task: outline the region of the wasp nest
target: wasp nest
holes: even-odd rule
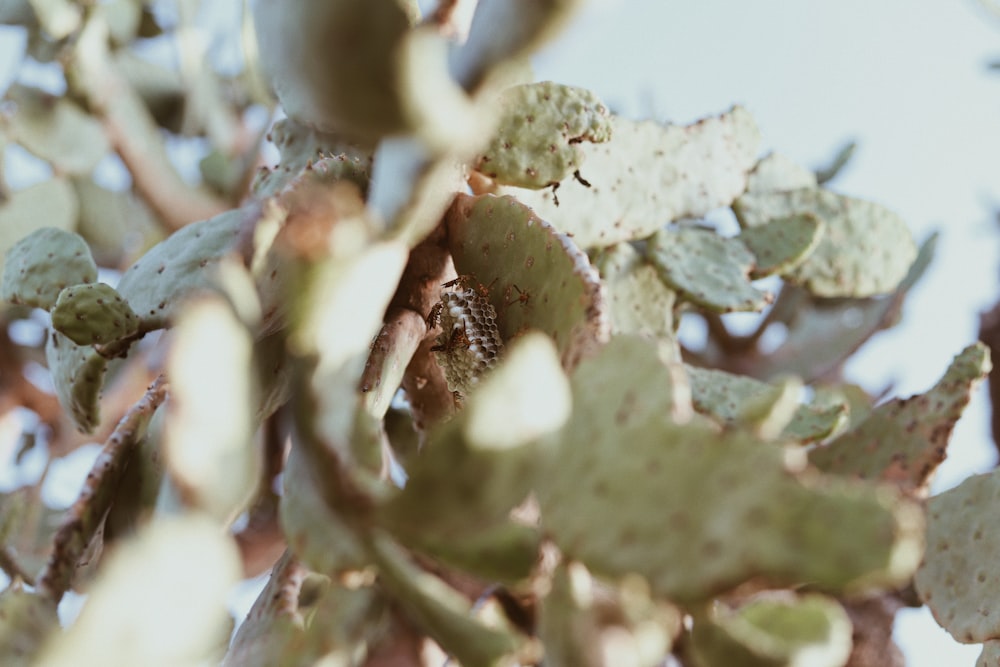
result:
[[[473,288],[442,292],[440,303],[436,305],[431,315],[433,325],[439,323],[443,329],[433,350],[437,361],[443,370],[450,390],[463,396],[479,381],[480,377],[494,366],[504,347],[496,325],[496,311],[481,292]]]

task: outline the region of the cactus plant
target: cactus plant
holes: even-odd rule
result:
[[[978,476],[924,503],[928,480],[990,359],[982,346],[965,349],[929,393],[880,405],[839,377],[844,360],[876,331],[894,324],[903,300],[931,260],[933,239],[918,250],[902,220],[884,207],[824,189],[832,173],[817,175],[776,152],[760,158],[762,135],[749,111],[740,106],[685,126],[611,115],[592,90],[533,80],[524,60],[569,20],[576,0],[450,0],[422,20],[410,0],[261,0],[253,5],[259,51],[239,77],[184,63],[176,71],[141,61],[141,38],[185,39],[186,31],[140,3],[22,2],[0,10],[29,33],[30,53],[65,72],[65,96],[12,86],[4,139],[52,165],[53,178],[0,199],[4,325],[23,318],[48,325],[44,355],[55,399],[22,378],[41,356],[38,344],[0,336],[0,415],[20,403],[35,411],[54,458],[93,437],[105,444],[73,507],[56,512],[32,485],[0,498],[0,567],[17,580],[0,595],[0,663],[385,665],[575,665],[847,665],[852,634],[864,641],[870,601],[890,617],[911,585],[958,640],[985,643],[981,661],[993,660],[1000,634],[994,619],[991,520],[997,475]],[[241,572],[247,576],[270,571],[270,579],[226,649],[226,594]],[[166,138],[186,134],[206,145],[199,186],[185,181],[169,159]],[[84,577],[80,565],[102,549],[83,614],[61,631],[55,607]],[[249,106],[274,104],[253,74],[261,67],[288,115],[267,130],[251,127]],[[125,191],[108,190],[96,165],[112,151],[133,177]],[[758,330],[739,336],[728,329],[728,312],[760,312]],[[678,331],[692,318],[705,321],[709,342],[697,350]],[[254,136],[267,137],[279,160],[253,173],[263,159]],[[772,324],[789,334],[772,353],[760,343]],[[716,209],[733,209],[742,231],[729,235]],[[127,383],[135,375],[153,380],[144,395]],[[843,315],[855,311],[863,324],[849,329]]]

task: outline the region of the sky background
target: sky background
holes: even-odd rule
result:
[[[847,139],[860,143],[853,159],[832,188],[845,194],[877,201],[900,213],[921,241],[936,229],[942,233],[935,262],[907,302],[902,325],[875,338],[848,365],[849,378],[876,392],[892,383],[894,396],[927,390],[943,372],[952,357],[977,337],[978,315],[997,299],[1000,271],[1000,227],[995,220],[1000,203],[1000,73],[988,72],[988,62],[1000,58],[1000,18],[973,0],[842,0],[837,3],[721,0],[592,0],[564,36],[536,59],[536,77],[591,88],[620,114],[686,123],[742,103],[755,116],[767,147],[810,167],[824,166]],[[950,488],[972,473],[991,469],[995,457],[989,434],[986,392],[981,390],[956,429],[949,456],[934,485],[935,492]],[[927,611],[901,611],[896,634],[910,666],[974,665],[980,647],[958,645],[934,623]],[[209,51],[216,59],[237,67],[239,40],[227,30],[238,13],[239,1],[211,0],[204,22]],[[57,506],[71,503],[97,450],[88,446],[49,474],[46,498]],[[24,38],[17,31],[0,28],[0,91],[16,76],[49,82],[55,93],[60,85],[39,68],[16,69]],[[8,179],[23,185],[46,176],[9,151],[5,158]],[[246,611],[256,594],[254,586],[234,595],[233,609]]]

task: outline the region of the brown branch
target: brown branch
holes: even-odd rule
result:
[[[1000,452],[1000,302],[987,312],[980,315],[980,324],[979,339],[989,347],[992,359],[996,360],[989,375],[988,387],[991,406],[991,431],[995,446]]]
[[[137,444],[146,425],[156,409],[166,397],[167,389],[165,378],[161,375],[150,385],[142,399],[131,408],[121,420],[108,440],[89,473],[80,494],[54,536],[52,552],[38,579],[38,591],[58,604],[65,592],[69,589],[78,563],[100,526],[117,490],[129,458]]]
[[[372,415],[380,419],[384,417],[394,395],[401,384],[404,373],[422,341],[429,334],[425,318],[419,313],[407,308],[391,307],[386,316],[384,325],[374,342],[361,379],[360,389],[365,395],[365,402]]]
[[[169,231],[174,231],[191,222],[212,217],[230,208],[225,202],[204,190],[187,184],[170,161],[159,128],[140,96],[113,64],[108,48],[107,28],[99,20],[91,19],[80,35],[71,75],[66,77],[75,94],[84,99],[102,123],[109,141],[130,172],[137,191]]]

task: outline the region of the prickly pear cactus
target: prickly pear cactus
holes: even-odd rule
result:
[[[844,362],[875,333],[892,325],[933,256],[933,236],[918,249],[902,220],[884,207],[825,189],[850,152],[817,174],[774,152],[760,158],[763,137],[749,110],[738,106],[686,126],[611,115],[594,91],[532,79],[526,60],[570,19],[578,0],[444,1],[423,19],[410,0],[258,0],[242,28],[257,32],[239,75],[218,71],[191,31],[196,3],[182,3],[175,22],[139,2],[21,2],[0,4],[0,19],[26,31],[28,55],[63,74],[65,95],[16,84],[5,93],[2,140],[49,164],[53,178],[22,190],[0,185],[0,251],[4,251],[0,351],[0,436],[25,428],[21,443],[0,442],[11,461],[53,464],[84,443],[103,443],[73,505],[50,508],[40,481],[0,494],[0,566],[11,582],[0,594],[0,664],[442,665],[545,666],[853,665],[851,638],[880,657],[897,654],[889,636],[893,611],[917,594],[958,641],[984,643],[980,664],[995,664],[1000,632],[996,619],[996,474],[981,475],[929,500],[926,491],[957,421],[991,364],[984,346],[967,347],[928,393],[881,403],[844,379]],[[236,581],[271,574],[245,619],[226,608]],[[179,172],[169,146],[178,138],[205,148],[194,184]],[[56,609],[74,588],[90,595],[79,617],[60,630]],[[143,59],[150,36],[171,42],[184,57],[168,66]],[[105,181],[109,153],[131,176],[118,190]],[[287,114],[267,129],[253,123],[276,105],[269,84]],[[736,235],[713,223],[728,206],[742,227]],[[734,312],[754,323],[739,334],[729,328]],[[686,325],[704,328],[703,345],[682,334]]]

